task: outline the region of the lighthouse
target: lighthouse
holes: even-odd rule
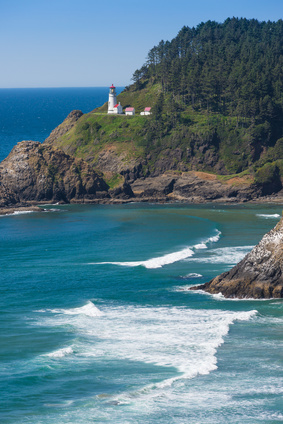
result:
[[[108,114],[122,114],[122,107],[120,103],[121,102],[117,103],[116,91],[116,87],[112,84],[109,89],[108,111]]]

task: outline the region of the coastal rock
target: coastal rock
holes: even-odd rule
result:
[[[136,197],[145,198],[156,197],[160,197],[165,199],[167,194],[172,193],[175,181],[176,180],[169,175],[161,175],[157,177],[149,177],[145,179],[137,179],[131,186],[133,192]]]
[[[75,125],[78,120],[83,114],[83,112],[79,110],[73,110],[61,124],[53,130],[49,136],[44,142],[44,143],[51,144],[58,138],[63,136],[66,133]]]
[[[125,181],[123,185],[111,190],[109,190],[109,195],[113,198],[117,199],[121,199],[125,200],[130,199],[135,196],[132,190],[130,185],[126,182]]]
[[[144,178],[140,178],[131,183],[132,190],[136,198],[146,199],[157,198],[163,200],[195,202],[220,201],[230,202],[237,201],[246,201],[250,200],[257,195],[255,187],[244,181],[236,181],[235,184],[227,184],[217,180],[215,175],[202,172],[192,171],[181,173],[168,173],[161,175]]]
[[[226,184],[220,181],[218,181],[216,175],[210,174],[203,172],[192,171],[184,174],[177,178],[174,187],[173,195],[179,199],[192,198],[198,198],[202,201],[213,201],[223,199],[226,201],[240,200],[251,200],[255,194],[256,188],[242,181],[237,184]]]
[[[15,146],[10,154],[0,165],[0,206],[10,206],[27,202],[50,201],[61,201],[68,202],[74,199],[95,198],[97,192],[103,192],[107,191],[108,187],[102,178],[94,171],[92,167],[82,160],[73,158],[62,151],[51,146],[32,141],[24,141],[19,143]]]
[[[258,299],[263,298],[283,298],[283,217],[278,224],[268,233],[261,240],[244,259],[229,271],[225,272],[203,285],[191,288],[192,289],[200,289],[213,294],[220,293],[228,298],[254,298]]]

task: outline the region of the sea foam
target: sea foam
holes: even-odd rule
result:
[[[210,243],[216,243],[220,238],[221,232],[218,230],[216,230],[216,234],[203,241],[202,242],[175,252],[170,253],[159,257],[152,258],[147,260],[139,261],[125,261],[121,262],[115,261],[116,262],[110,261],[90,263],[88,264],[93,265],[97,265],[108,264],[129,267],[133,267],[142,266],[148,269],[153,269],[160,268],[166,265],[172,264],[179,261],[187,259],[193,256],[197,250],[202,249],[206,249]]]
[[[232,265],[237,263],[243,259],[244,257],[254,246],[233,246],[235,247],[230,247],[210,249],[205,256],[190,258],[189,261],[202,263],[219,264],[228,264]]]
[[[25,211],[15,211],[11,213],[0,215],[0,217],[13,216],[23,215],[28,214],[36,212],[32,210],[27,210]]]
[[[256,216],[261,218],[270,219],[280,218],[280,215],[278,214],[256,214]]]
[[[47,356],[53,358],[62,358],[73,353],[73,351],[72,347],[65,347],[67,348],[62,348],[56,351],[50,353],[45,356]]]
[[[86,320],[82,313],[70,317],[68,312],[73,310],[67,309],[60,315],[55,309],[49,318],[44,319],[43,325],[49,325],[53,326],[64,325],[73,326],[72,333],[77,334],[76,353],[72,360],[76,361],[83,357],[92,363],[96,361],[115,360],[141,362],[155,365],[161,367],[168,367],[176,370],[175,376],[153,385],[152,388],[172,385],[175,380],[182,378],[193,378],[199,375],[207,374],[217,369],[217,359],[216,355],[218,347],[224,343],[224,337],[228,334],[230,326],[237,321],[249,320],[256,315],[257,311],[236,312],[232,311],[191,309],[182,307],[138,307],[131,305],[115,306],[106,308],[97,325],[97,321]],[[64,348],[48,355],[52,357],[60,357],[70,354],[72,348]]]
[[[98,317],[102,315],[103,313],[90,301],[88,301],[84,306],[76,308],[64,309],[53,309],[39,310],[36,312],[49,312],[57,314],[74,315],[84,315],[90,317]]]

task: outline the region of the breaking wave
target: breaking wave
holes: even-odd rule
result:
[[[129,261],[117,262],[109,261],[101,262],[89,263],[89,265],[97,265],[108,264],[129,267],[133,267],[142,266],[148,269],[154,269],[163,267],[164,265],[168,265],[192,257],[195,253],[196,250],[203,249],[207,249],[209,243],[213,243],[217,242],[220,238],[221,232],[218,230],[216,230],[216,234],[202,242],[190,247],[186,247],[186,248],[179,251],[167,254],[166,255],[142,261]]]
[[[227,264],[232,265],[237,263],[243,259],[244,257],[254,246],[238,246],[234,247],[217,248],[209,250],[206,256],[195,258],[188,259],[193,262],[207,263],[214,264]]]
[[[278,214],[256,214],[256,216],[261,218],[270,219],[280,218],[280,215]]]
[[[50,353],[45,356],[47,356],[53,358],[62,358],[73,353],[73,351],[72,347],[65,347],[67,348],[62,348],[56,351]]]
[[[119,306],[113,306],[106,308],[97,325],[96,321],[88,321],[81,312],[93,302],[88,302],[84,307],[73,309],[64,309],[60,315],[57,310],[49,310],[50,315],[42,320],[41,325],[48,326],[68,325],[72,327],[72,333],[77,334],[76,353],[74,360],[80,361],[84,358],[89,361],[124,360],[153,364],[157,366],[173,368],[177,371],[173,377],[165,379],[159,383],[154,384],[151,388],[157,388],[169,386],[175,381],[181,378],[191,379],[199,375],[205,375],[217,369],[217,348],[224,343],[224,337],[228,334],[230,326],[237,321],[249,320],[257,314],[256,310],[240,312],[216,310],[191,309],[183,307],[139,307],[131,305]],[[47,355],[52,358],[61,358],[73,353],[73,347],[65,347]],[[69,314],[74,315],[70,320]],[[75,316],[73,311],[77,311]]]
[[[87,304],[81,307],[68,309],[52,309],[40,310],[36,312],[51,312],[56,314],[77,315],[83,315],[91,317],[98,317],[104,314],[90,301],[88,301]]]

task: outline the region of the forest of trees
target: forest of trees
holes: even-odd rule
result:
[[[276,119],[282,111],[283,101],[283,21],[271,22],[260,22],[256,20],[229,18],[223,24],[211,21],[202,23],[195,28],[183,27],[176,37],[171,41],[162,41],[149,51],[146,64],[134,73],[133,79],[138,89],[142,80],[149,80],[153,82],[160,82],[164,93],[172,93],[174,99],[194,108],[203,109],[241,117],[254,118],[262,122]]]
[[[215,170],[221,173],[237,173],[248,169],[253,173],[264,166],[260,179],[281,178],[283,182],[283,20],[263,22],[253,19],[227,18],[223,24],[212,21],[200,24],[195,28],[183,27],[172,41],[162,41],[149,51],[146,62],[142,67],[134,72],[132,79],[134,83],[132,87],[138,93],[159,86],[161,93],[154,104],[152,122],[147,123],[148,151],[156,150],[159,141],[161,155],[165,148],[181,148],[184,153],[191,149],[191,157],[196,157],[205,143],[208,150],[215,159],[213,163],[201,158],[202,164],[194,165],[192,159],[188,159],[188,166]],[[225,166],[218,170],[220,162]]]

